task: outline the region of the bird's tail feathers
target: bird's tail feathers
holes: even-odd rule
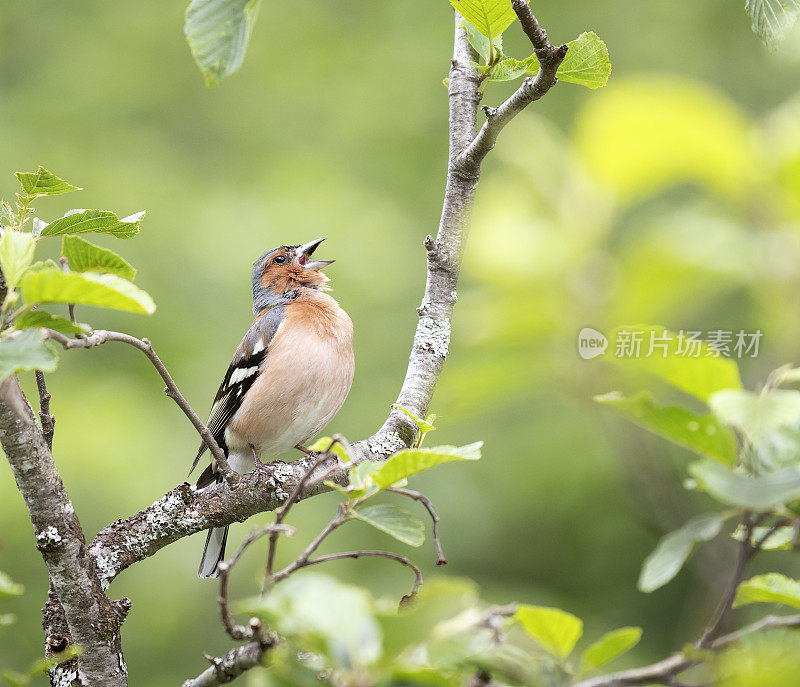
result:
[[[227,537],[229,528],[226,526],[222,528],[211,528],[208,533],[203,553],[198,571],[198,577],[205,578],[211,577],[216,578],[219,574],[218,565],[224,559]]]

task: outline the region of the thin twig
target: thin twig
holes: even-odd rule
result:
[[[430,515],[432,522],[432,534],[437,554],[436,566],[448,564],[444,555],[438,532],[438,526],[440,519],[434,509],[432,502],[425,496],[419,492],[399,487],[388,487],[386,491],[403,495],[407,497],[422,503]]]
[[[728,615],[732,609],[738,587],[742,580],[747,566],[758,551],[765,538],[759,541],[758,545],[753,546],[751,539],[754,528],[767,517],[767,514],[760,514],[754,517],[748,514],[744,518],[742,524],[745,530],[741,541],[740,541],[736,567],[715,614],[695,646],[699,649],[707,648],[722,629]],[[773,531],[768,531],[767,537],[771,535]]]
[[[412,562],[407,557],[387,551],[371,550],[357,550],[323,555],[318,557],[304,560],[301,564],[288,572],[284,575],[285,570],[278,573],[275,576],[276,581],[282,579],[298,569],[305,567],[335,560],[348,559],[354,559],[362,557],[381,557],[393,560],[412,569],[415,575],[415,581],[410,596],[414,596],[418,591],[422,583],[422,577],[420,569]]]
[[[219,446],[211,433],[183,396],[161,360],[155,352],[151,343],[147,338],[140,339],[124,333],[105,330],[95,330],[88,336],[76,339],[70,338],[56,331],[46,329],[46,337],[58,342],[67,350],[74,348],[91,348],[111,341],[126,343],[136,348],[145,354],[166,384],[165,392],[181,409],[198,432],[214,458],[217,468],[229,482],[237,479],[236,473],[230,468],[225,454]]]
[[[184,681],[183,687],[212,687],[230,682],[248,670],[261,664],[263,655],[274,645],[274,641],[268,641],[265,645],[258,641],[254,641],[245,645],[234,648],[220,658],[208,657],[212,665],[202,673],[195,678]]]
[[[293,528],[285,525],[271,523],[263,527],[252,531],[245,539],[235,554],[229,559],[220,563],[218,567],[219,573],[220,587],[218,597],[218,603],[223,626],[230,637],[236,641],[257,638],[261,628],[258,619],[251,619],[249,627],[236,624],[230,611],[228,601],[228,583],[231,570],[237,563],[247,548],[256,541],[268,533],[277,535],[282,531],[291,537],[294,533]]]
[[[39,403],[40,409],[39,416],[41,424],[42,433],[49,449],[52,450],[54,431],[55,417],[50,412],[50,406],[51,394],[48,392],[45,380],[44,373],[39,370],[35,370],[35,376],[39,398]]]

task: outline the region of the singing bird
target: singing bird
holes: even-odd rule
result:
[[[282,246],[267,251],[255,261],[252,274],[253,313],[256,318],[239,345],[214,400],[207,426],[226,455],[231,468],[241,474],[252,471],[255,460],[278,455],[294,447],[307,452],[304,445],[327,425],[342,406],[349,392],[354,374],[353,325],[348,315],[327,292],[329,279],[320,271],[333,260],[310,260],[311,255],[325,238],[301,245]],[[200,577],[217,577],[219,563],[224,556],[228,527],[209,529],[198,573]],[[202,489],[222,480],[213,460],[197,480],[197,488]],[[203,442],[192,466],[192,471],[207,448]]]

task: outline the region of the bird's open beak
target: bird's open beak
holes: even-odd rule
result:
[[[309,258],[320,244],[326,239],[324,237],[299,246],[296,250],[297,260],[304,270],[319,270],[334,262],[334,260],[323,260],[309,261]]]

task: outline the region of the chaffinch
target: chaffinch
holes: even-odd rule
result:
[[[255,261],[252,274],[253,311],[255,319],[237,349],[214,400],[207,426],[226,455],[232,469],[241,474],[254,469],[254,459],[277,455],[294,447],[307,452],[304,445],[327,425],[341,407],[350,389],[354,372],[354,360],[352,343],[353,327],[349,316],[327,292],[329,279],[320,270],[334,261],[309,259],[324,238],[297,246],[283,246],[267,251]],[[200,577],[217,577],[219,563],[224,556],[228,527],[209,529],[198,573]],[[213,461],[196,481],[198,490],[220,482],[222,478]],[[192,466],[192,471],[207,447],[202,443]]]

